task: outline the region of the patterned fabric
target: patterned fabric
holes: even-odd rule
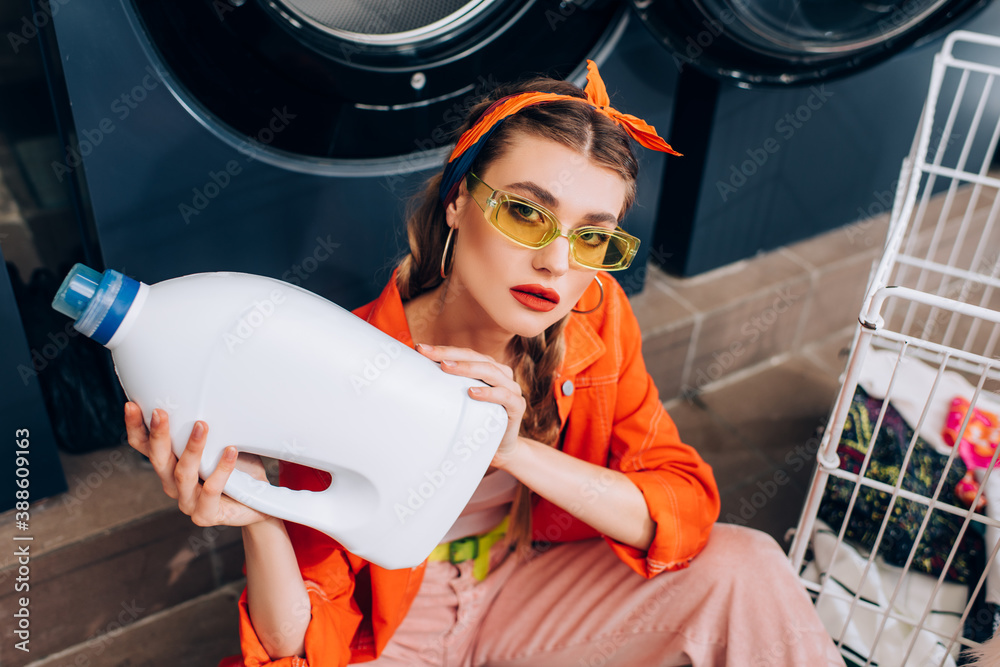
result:
[[[859,386],[854,396],[838,449],[841,470],[858,473],[871,440],[883,401],[870,396]],[[890,403],[886,408],[886,412],[865,477],[891,485],[896,484],[913,430]],[[911,570],[939,576],[958,536],[964,517],[937,510],[933,512],[911,563]],[[927,509],[927,505],[897,497],[878,552],[888,563],[902,567],[906,562]],[[844,536],[868,549],[872,548],[888,508],[890,494],[862,485]],[[948,459],[918,436],[900,488],[929,498],[933,496]],[[970,524],[947,572],[947,579],[963,583],[975,583],[980,573],[976,566],[976,558],[984,549],[982,535]],[[855,483],[830,476],[818,515],[836,531],[841,528]],[[962,507],[955,497],[955,488],[966,472],[966,465],[956,456],[948,473],[938,501]]]
[[[987,411],[974,407],[962,438],[959,443],[959,452],[967,466],[982,469],[988,468],[993,455],[1000,441],[1000,417]],[[969,401],[960,396],[953,399],[942,436],[947,444],[954,445],[970,407]]]

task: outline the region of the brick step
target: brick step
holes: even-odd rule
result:
[[[243,550],[239,528],[198,528],[165,493],[145,458],[126,444],[82,455],[59,453],[69,485],[69,492],[31,503],[27,530],[18,530],[13,511],[0,514],[0,539],[6,546],[0,556],[0,609],[7,611],[0,616],[0,665],[19,667],[114,633],[242,579]],[[30,654],[15,648],[17,620],[12,614],[21,608],[21,598],[27,598]],[[15,549],[28,548],[27,571],[21,571]],[[238,631],[234,619],[228,625],[230,635]],[[147,664],[195,664],[155,662]],[[29,542],[13,538],[31,537]],[[102,659],[94,664],[109,664]]]
[[[28,663],[26,667],[174,667],[216,667],[221,658],[239,653],[239,643],[237,601],[245,584],[245,580],[240,580],[137,621],[121,628],[115,628],[92,639],[45,658]]]

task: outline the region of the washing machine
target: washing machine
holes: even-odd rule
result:
[[[642,289],[647,256],[677,275],[693,275],[851,222],[878,208],[892,190],[925,94],[931,58],[945,32],[960,26],[990,32],[999,29],[998,8],[982,0],[581,0],[324,3],[317,0],[202,0],[186,3],[122,0],[92,6],[64,3],[52,18],[59,51],[52,73],[67,89],[65,150],[52,169],[76,185],[89,260],[151,282],[196,271],[235,270],[264,274],[295,282],[350,308],[374,297],[405,245],[405,202],[443,162],[462,110],[494,83],[537,71],[582,82],[586,57],[600,64],[616,104],[652,122],[686,157],[668,160],[643,150],[639,198],[625,225],[644,241],[633,270],[619,276],[630,294]]]
[[[666,163],[653,243],[661,252],[654,257],[672,274],[690,276],[889,210],[902,159],[908,152],[929,82],[932,59],[947,32],[959,28],[1000,35],[1000,5],[975,0],[632,0],[637,16],[673,58],[676,103],[669,135],[686,158]]]
[[[240,271],[279,278],[304,287],[349,309],[375,298],[407,246],[404,222],[407,202],[446,161],[456,127],[471,103],[497,83],[538,72],[584,84],[588,57],[598,62],[615,104],[663,129],[670,126],[677,77],[670,69],[671,58],[621,0],[442,0],[434,2],[317,2],[310,0],[195,0],[183,3],[124,0],[96,3],[32,0],[9,19],[19,47],[39,49],[55,117],[29,124],[30,112],[20,113],[20,145],[31,146],[26,175],[53,204],[72,201],[72,211],[34,227],[36,242],[45,242],[48,269],[64,271],[68,261],[82,261],[99,270],[110,267],[149,284],[198,271]],[[0,280],[0,326],[13,372],[0,379],[0,395],[8,398],[4,422],[14,430],[30,425],[35,462],[52,472],[51,479],[32,478],[37,492],[48,496],[65,489],[53,433],[68,432],[75,416],[93,416],[82,406],[53,407],[58,385],[80,390],[77,376],[46,371],[44,386],[13,371],[32,367],[35,352],[48,350],[49,340],[26,341],[10,286]],[[629,294],[642,290],[666,155],[637,149],[641,167],[638,198],[624,225],[644,241],[632,269],[617,276]],[[107,406],[123,399],[115,382],[85,377],[88,395],[105,397]],[[112,368],[106,349],[86,349],[89,361]]]
[[[119,0],[105,3],[64,3],[52,17],[59,58],[51,63],[53,79],[65,85],[65,149],[52,166],[60,178],[75,182],[88,261],[100,268],[114,268],[147,283],[201,271],[241,271],[279,278],[303,286],[349,309],[376,297],[406,245],[404,218],[407,201],[447,159],[454,129],[473,100],[497,83],[536,72],[584,83],[586,58],[597,60],[616,100],[644,102],[628,108],[639,115],[652,107],[661,127],[669,126],[675,77],[661,75],[671,58],[632,17],[628,4],[609,0],[438,0],[434,2],[320,2],[316,0],[199,0],[183,3]],[[649,158],[640,202],[626,226],[640,237],[651,238],[664,159]],[[632,293],[642,288],[643,272],[621,278]],[[643,72],[643,57],[661,73]],[[640,47],[629,43],[629,34],[643,38]],[[635,265],[645,265],[647,244]]]
[[[89,3],[57,1],[33,6],[61,136],[48,168],[73,194],[78,228],[58,232],[80,237],[84,261],[98,269],[113,268],[149,283],[200,271],[242,271],[285,279],[351,308],[375,297],[405,247],[405,203],[445,161],[455,127],[472,100],[496,83],[535,71],[584,83],[586,58],[598,61],[615,105],[648,121],[686,156],[677,159],[641,149],[638,198],[624,225],[644,241],[632,269],[617,276],[629,294],[642,290],[648,257],[677,275],[692,275],[850,222],[887,206],[920,109],[933,55],[944,32],[959,26],[987,32],[1000,31],[1000,7],[977,0],[446,0],[412,3],[382,1],[325,3],[314,0],[193,0],[177,3],[129,0]],[[29,402],[38,415],[44,411],[36,389]],[[15,330],[12,300],[5,312]],[[29,359],[22,340],[17,359]]]

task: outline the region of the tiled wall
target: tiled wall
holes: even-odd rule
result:
[[[883,213],[813,238],[692,278],[673,278],[650,264],[644,291],[630,299],[643,332],[644,358],[664,401],[762,369],[811,344],[848,332],[856,326],[867,284],[881,256],[888,231],[889,213]],[[1000,277],[1000,193],[994,188],[978,188],[969,185],[938,191],[932,198],[917,200],[900,251],[916,261],[926,261],[983,276]],[[957,348],[973,346],[977,353],[994,355],[996,331],[990,326],[978,327],[967,340],[970,320],[925,306],[896,313],[890,306],[882,311],[892,327],[908,321],[906,333]],[[1000,308],[1000,288],[934,272],[926,276],[912,266],[899,265],[888,282],[996,310]]]
[[[644,291],[630,299],[643,332],[644,358],[664,401],[759,368],[809,344],[850,328],[856,323],[873,264],[878,260],[888,227],[887,213],[818,236],[693,278],[674,278],[650,264]]]

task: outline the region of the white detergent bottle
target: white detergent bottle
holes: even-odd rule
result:
[[[502,406],[471,399],[466,390],[483,382],[444,373],[438,365],[339,306],[311,292],[276,279],[247,274],[223,272],[194,274],[147,285],[109,269],[102,274],[77,263],[62,283],[52,306],[75,320],[74,328],[110,349],[119,379],[129,399],[139,404],[147,425],[155,407],[167,412],[175,454],[181,455],[197,419],[210,425],[199,472],[203,479],[214,471],[226,446],[327,471],[333,482],[323,492],[301,491],[274,486],[235,469],[224,489],[227,495],[268,515],[313,527],[331,536],[351,552],[389,569],[417,566],[431,553],[460,514],[487,470],[508,422]]]

